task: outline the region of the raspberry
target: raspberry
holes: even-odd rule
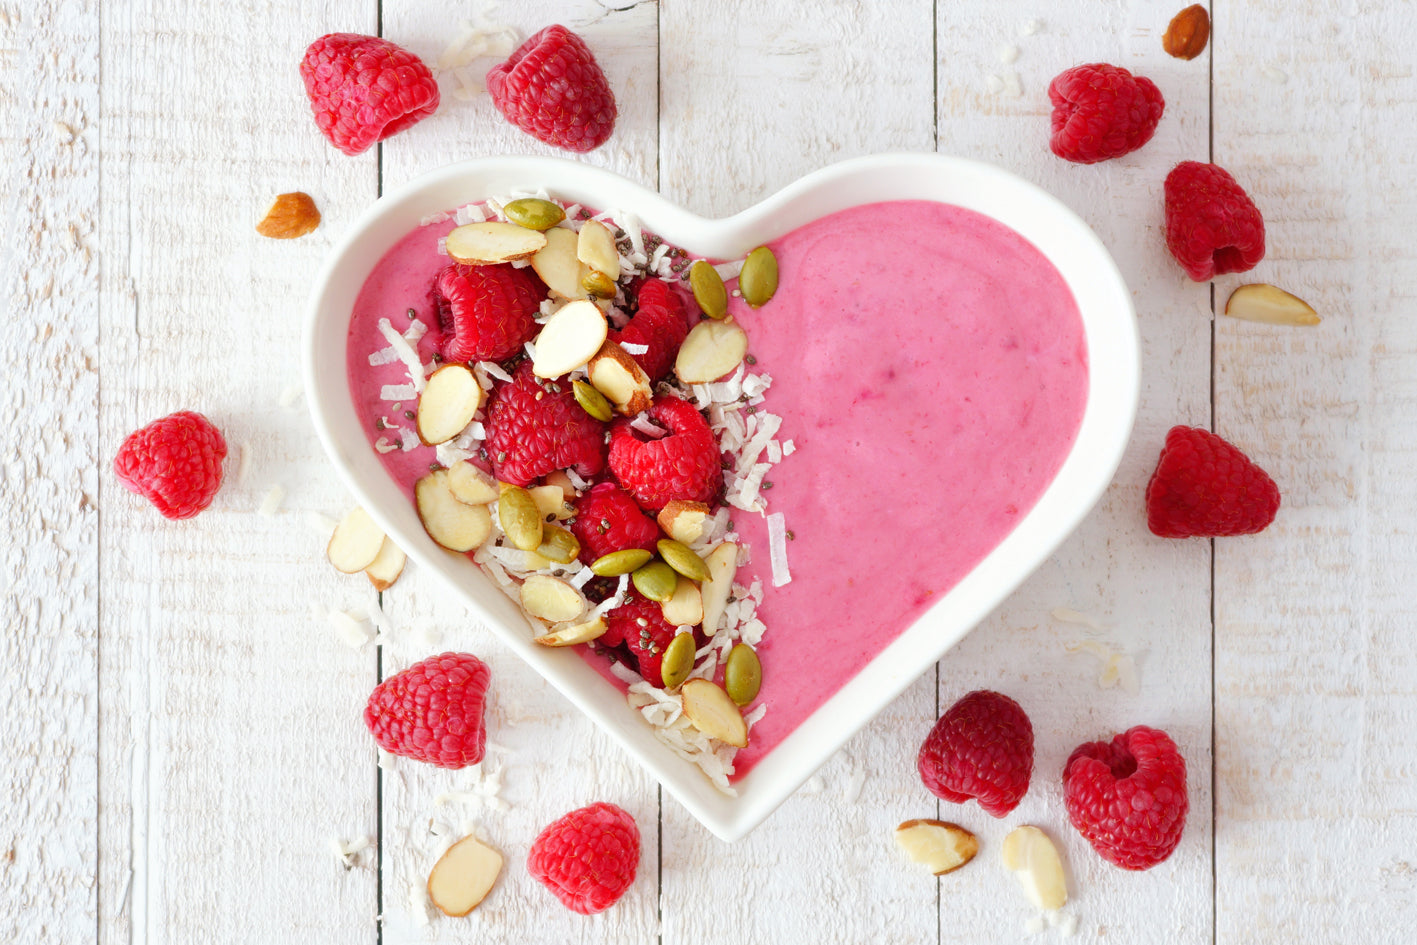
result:
[[[570,812],[545,828],[534,841],[527,857],[527,868],[531,875],[544,885],[572,911],[585,915],[602,912],[617,902],[634,881],[640,853],[640,838],[636,822],[626,811],[610,803],[597,803]]]
[[[334,33],[320,37],[308,47],[299,68],[319,129],[341,151],[350,155],[360,154],[374,144],[410,127],[436,111],[440,98],[437,84],[427,66],[417,56],[382,38],[348,33]]]
[[[1164,99],[1155,84],[1120,67],[1098,63],[1072,67],[1053,78],[1048,91],[1053,107],[1050,146],[1055,155],[1076,163],[1091,164],[1118,157],[1139,149],[1152,138],[1164,110]]]
[[[575,400],[570,383],[563,380],[539,380],[533,373],[531,363],[524,361],[514,373],[512,381],[499,383],[490,395],[487,410],[485,447],[491,461],[493,474],[501,481],[523,486],[552,471],[572,467],[584,478],[593,478],[604,469],[606,456],[604,424],[587,414]]]
[[[1185,762],[1171,738],[1163,732],[1139,725],[1115,737],[1111,743],[1095,742],[1078,746],[1068,759],[1063,772],[1066,806],[1071,823],[1103,858],[1125,869],[1143,870],[1162,862],[1174,851],[1181,837],[1188,809]]]
[[[585,152],[600,146],[611,134],[617,114],[615,100],[605,76],[588,47],[580,37],[560,25],[550,25],[532,36],[505,61],[487,72],[486,85],[493,104],[512,124],[543,142],[572,151]]]
[[[683,301],[670,285],[659,279],[646,279],[637,292],[637,309],[631,320],[617,332],[612,332],[612,339],[623,345],[627,343],[647,346],[646,353],[631,355],[653,382],[665,377],[674,366],[678,351],[689,330]]]
[[[1260,532],[1274,520],[1280,504],[1280,492],[1271,477],[1247,458],[1240,450],[1209,431],[1177,425],[1169,431],[1155,471],[1145,491],[1149,529],[1159,537],[1176,538],[1244,535]]]
[[[210,505],[222,482],[222,462],[228,451],[221,432],[203,415],[189,411],[180,411],[153,422],[128,436],[118,450],[113,466],[116,477],[131,491],[146,498],[168,519],[181,519],[192,517]]]
[[[1017,702],[1000,693],[979,689],[964,696],[941,716],[918,751],[917,766],[924,785],[937,797],[959,804],[975,798],[983,810],[1000,819],[1013,810],[1027,792],[1033,766],[1033,733],[1030,720]]]
[[[535,337],[539,328],[535,320],[546,292],[531,267],[519,269],[509,265],[470,266],[454,264],[443,269],[434,282],[433,297],[442,331],[440,351],[446,361],[463,363],[483,360],[502,361],[520,352],[524,344]]]
[[[483,760],[486,736],[483,715],[490,674],[487,665],[471,654],[449,652],[423,660],[382,681],[370,695],[363,717],[377,744],[388,752],[445,768],[461,768]]]
[[[1253,268],[1265,255],[1264,219],[1251,199],[1228,172],[1216,165],[1187,161],[1179,164],[1167,175],[1164,187],[1166,245],[1193,281],[1206,281],[1219,274],[1246,271]]]
[[[653,686],[663,687],[663,680],[661,670],[664,650],[676,635],[677,627],[664,619],[661,604],[644,597],[632,588],[627,592],[624,603],[606,614],[607,629],[598,642],[605,646],[613,646],[623,642],[637,660],[640,676]]]
[[[650,419],[669,432],[660,439],[650,439],[632,428],[628,418],[619,418],[611,427],[608,464],[615,477],[645,510],[657,512],[673,498],[714,504],[723,486],[719,447],[703,416],[689,403],[673,396],[662,396],[645,413]]]
[[[588,565],[603,555],[622,550],[638,548],[653,552],[660,537],[660,530],[655,520],[646,515],[630,495],[613,482],[605,481],[592,486],[576,500],[576,515],[569,527],[581,545],[580,560]]]

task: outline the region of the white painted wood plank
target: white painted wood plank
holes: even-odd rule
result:
[[[1411,939],[1417,790],[1412,777],[1414,698],[1411,575],[1417,560],[1411,525],[1417,497],[1413,483],[1417,278],[1412,180],[1417,171],[1417,89],[1409,38],[1417,27],[1417,7],[1397,3],[1357,15],[1337,2],[1311,5],[1300,20],[1281,4],[1216,4],[1216,161],[1235,174],[1266,218],[1267,257],[1253,272],[1217,280],[1217,308],[1241,282],[1270,281],[1307,299],[1325,319],[1318,328],[1286,330],[1217,318],[1216,431],[1241,447],[1277,480],[1284,500],[1274,526],[1258,536],[1217,542],[1217,925],[1221,942],[1291,941],[1296,929],[1308,939],[1397,943]]]
[[[104,942],[353,941],[375,938],[376,885],[372,854],[348,872],[330,851],[330,841],[375,834],[373,753],[360,720],[362,697],[374,684],[374,654],[352,652],[333,640],[322,612],[360,606],[369,592],[361,578],[338,576],[321,558],[327,535],[308,525],[309,512],[338,515],[347,503],[320,451],[298,395],[285,408],[282,395],[300,380],[300,336],[305,294],[323,255],[376,188],[375,156],[352,160],[332,150],[314,128],[296,69],[306,44],[335,24],[373,29],[374,6],[361,0],[312,10],[282,9],[277,28],[252,29],[250,9],[158,1],[102,9],[102,194],[100,236],[103,248],[99,491],[102,509],[100,931]],[[107,465],[127,431],[180,407],[202,410],[222,428],[231,447],[226,482],[213,507],[190,521],[169,523],[111,479]],[[275,194],[296,188],[311,193],[326,215],[321,229],[300,241],[275,243],[252,229]],[[271,486],[288,494],[273,518],[256,514]]]
[[[0,5],[0,151],[4,156],[4,231],[0,238],[0,290],[5,318],[0,330],[0,387],[12,419],[0,436],[0,507],[7,509],[0,587],[6,619],[0,650],[0,727],[8,757],[0,781],[0,935],[9,941],[60,942],[89,940],[96,927],[98,741],[97,736],[99,574],[96,451],[98,308],[93,293],[74,288],[91,286],[99,271],[95,235],[98,188],[96,12],[83,2]]]

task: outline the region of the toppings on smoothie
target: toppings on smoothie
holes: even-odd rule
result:
[[[1170,22],[1162,40],[1164,51],[1172,57],[1184,60],[1192,60],[1201,54],[1206,47],[1210,33],[1210,19],[1206,6],[1195,4],[1180,11]]]
[[[1061,858],[1055,845],[1045,832],[1034,826],[1020,826],[1009,833],[1004,839],[1001,850],[1001,858],[1004,866],[1012,872],[1029,900],[1036,908],[1050,912],[1061,908],[1067,901],[1066,878]]]
[[[738,547],[735,543],[725,542],[716,547],[707,557],[706,562],[710,571],[710,578],[702,583],[701,588],[704,616],[702,625],[705,634],[711,636],[717,632],[731,593],[738,566]]]
[[[542,142],[576,152],[592,151],[610,137],[617,115],[616,102],[607,80],[588,46],[578,35],[558,24],[538,31],[504,62],[493,67],[486,76],[487,90],[496,108],[514,125]]]
[[[661,609],[664,619],[669,623],[676,626],[697,626],[704,620],[702,594],[699,584],[681,575],[676,580],[673,592],[669,599],[662,602]]]
[[[665,620],[660,603],[645,595],[636,582],[635,588],[627,594],[624,602],[607,613],[608,631],[601,643],[612,646],[622,642],[636,662],[639,676],[649,684],[658,687],[664,687],[661,670],[664,653],[677,632],[677,627]],[[672,575],[669,579],[671,590],[674,582]]]
[[[1282,498],[1273,479],[1236,447],[1205,429],[1177,426],[1169,430],[1155,470],[1146,490],[1147,523],[1153,534],[1167,538],[1236,536],[1256,533],[1268,527],[1276,516]]]
[[[602,615],[597,615],[583,622],[570,624],[559,628],[552,632],[535,638],[533,642],[543,646],[560,647],[588,643],[604,635],[607,630],[607,625]]]
[[[713,319],[723,319],[727,311],[727,292],[722,278],[716,269],[707,261],[698,260],[689,268],[689,281],[695,299],[705,315]]]
[[[561,579],[538,573],[529,575],[520,587],[520,598],[523,608],[531,615],[556,624],[575,620],[583,615],[588,607],[585,599],[576,588]]]
[[[383,680],[371,693],[364,712],[364,721],[380,748],[390,753],[446,768],[460,768],[480,762],[485,752],[486,736],[483,715],[490,674],[487,665],[472,654],[449,652],[423,660]]]
[[[490,536],[492,528],[491,515],[486,506],[466,504],[458,499],[451,487],[449,470],[439,469],[420,479],[414,489],[416,508],[423,527],[433,541],[450,551],[465,552],[478,548]]]
[[[701,582],[709,579],[711,575],[706,564],[702,558],[684,543],[671,539],[660,539],[657,543],[657,550],[666,564],[679,574],[693,581]]]
[[[957,824],[931,819],[916,819],[903,822],[893,831],[896,845],[914,862],[922,864],[936,876],[947,874],[961,867],[974,858],[978,851],[978,842],[975,835]]]
[[[579,261],[609,279],[616,279],[620,273],[619,258],[614,237],[607,226],[601,222],[593,219],[585,222],[579,232],[576,247],[576,256]]]
[[[1074,750],[1065,765],[1063,777],[1066,806],[1070,822],[1103,858],[1127,870],[1145,870],[1169,858],[1181,839],[1188,810],[1185,762],[1173,740],[1164,732],[1140,725],[1114,737],[1112,741],[1085,743]]]
[[[454,229],[448,234],[444,245],[448,255],[455,262],[471,266],[495,265],[530,258],[547,246],[548,237],[539,231],[510,223],[489,221],[465,224]]]
[[[732,648],[725,663],[724,688],[731,699],[740,707],[747,705],[756,699],[761,686],[762,676],[762,666],[754,648],[746,643],[739,643]]]
[[[531,361],[524,361],[516,370],[511,381],[498,384],[491,393],[486,411],[487,436],[485,446],[495,476],[501,481],[526,486],[554,470],[573,468],[581,477],[596,477],[605,467],[604,424],[588,415],[576,401],[569,381],[542,381],[534,375]]]
[[[391,539],[386,537],[375,559],[363,571],[376,591],[381,592],[387,590],[395,584],[401,575],[406,563],[406,555]]]
[[[546,230],[544,247],[531,257],[531,267],[553,293],[566,300],[580,300],[586,298],[585,278],[590,269],[577,258],[578,237],[572,230],[559,227]]]
[[[582,300],[571,302],[561,308],[545,322],[535,340],[534,373],[541,378],[555,378],[583,367],[602,350],[607,338],[608,326],[604,315],[594,303]]]
[[[661,396],[645,413],[649,420],[668,432],[656,439],[646,438],[632,427],[629,419],[621,418],[612,424],[607,462],[613,475],[646,511],[657,513],[671,500],[678,499],[709,503],[716,500],[721,490],[723,478],[718,445],[704,418],[692,404],[673,396]]]
[[[683,683],[681,690],[684,713],[694,727],[704,734],[730,745],[741,748],[747,746],[748,730],[739,706],[722,687],[710,680],[699,678],[691,678]]]
[[[657,521],[665,533],[675,540],[690,545],[698,541],[703,535],[711,510],[706,503],[672,499],[658,514]]]
[[[444,268],[435,279],[432,295],[441,329],[439,350],[444,360],[461,363],[504,360],[520,352],[524,344],[536,336],[538,328],[536,321],[544,293],[533,272],[503,264],[467,265],[457,264]]]
[[[307,48],[299,70],[319,129],[340,151],[352,156],[364,152],[373,144],[406,129],[437,111],[440,90],[429,69],[416,55],[380,37],[335,32],[318,38]]]
[[[509,221],[523,227],[540,231],[544,231],[562,222],[566,216],[564,209],[552,201],[534,197],[526,197],[509,201],[503,207],[503,213]]]
[[[425,445],[437,445],[451,440],[466,428],[482,405],[484,393],[472,371],[462,364],[447,364],[435,371],[427,380],[427,384],[416,409],[416,424],[419,437]]]
[[[446,485],[451,494],[461,503],[472,506],[485,505],[498,499],[500,492],[499,484],[492,476],[471,462],[461,461],[447,468],[446,475]]]
[[[1225,315],[1246,320],[1278,325],[1301,326],[1312,326],[1321,323],[1318,314],[1308,303],[1286,291],[1267,284],[1246,284],[1237,288],[1228,299],[1224,311]]]
[[[1193,281],[1204,282],[1220,274],[1251,270],[1265,254],[1265,231],[1261,213],[1251,199],[1230,174],[1217,165],[1184,160],[1166,176],[1164,187],[1165,235],[1167,248]]]
[[[527,869],[531,875],[550,890],[567,908],[584,915],[599,913],[613,906],[634,882],[640,856],[640,835],[633,817],[618,806],[607,803],[597,803],[571,812],[546,827],[534,840],[527,857]]]
[[[614,411],[610,403],[603,394],[588,382],[578,379],[573,382],[573,393],[578,404],[592,417],[603,422],[607,422],[614,418]]]
[[[663,380],[675,366],[677,354],[689,331],[689,324],[685,305],[679,294],[667,283],[658,279],[643,280],[634,296],[635,310],[632,318],[610,336],[629,351],[637,345],[644,349],[631,354],[651,381]],[[681,377],[682,383],[692,383]]]
[[[472,836],[467,836],[453,844],[434,865],[427,879],[427,891],[429,899],[441,912],[451,917],[465,916],[479,906],[493,887],[502,870],[503,858],[499,852]]]
[[[312,198],[304,192],[292,192],[278,195],[256,227],[258,234],[273,239],[289,239],[298,238],[313,232],[321,221],[321,215]]]
[[[589,381],[613,406],[616,413],[633,418],[650,407],[653,397],[649,376],[618,342],[606,340],[589,360],[587,367]]]
[[[527,489],[518,486],[502,484],[497,505],[499,525],[512,545],[524,551],[535,551],[542,542],[544,524],[541,512],[534,497]]]
[[[1164,110],[1164,98],[1154,83],[1123,68],[1103,63],[1075,66],[1057,75],[1049,85],[1048,93],[1052,106],[1050,148],[1057,156],[1076,163],[1088,164],[1100,162],[1136,151],[1152,138]]]
[[[979,689],[964,696],[941,715],[922,745],[917,758],[918,770],[925,787],[939,798],[959,804],[974,798],[985,812],[1000,819],[1012,811],[1026,794],[1033,769],[1033,731],[1029,718],[1016,701],[1002,694]]]
[[[678,632],[665,649],[661,663],[661,678],[664,689],[671,690],[680,687],[693,671],[696,648],[694,635],[690,632]]]
[[[571,530],[581,543],[581,560],[595,569],[597,574],[627,573],[650,559],[659,536],[657,525],[639,506],[630,495],[614,482],[604,481],[593,486],[576,500],[576,517],[571,522]],[[601,571],[591,563],[611,554],[628,550],[640,550],[646,555],[624,571]]]
[[[759,246],[749,253],[739,275],[739,289],[745,302],[752,308],[758,308],[770,301],[778,288],[779,276],[777,260],[771,249],[765,246]]]
[[[166,519],[182,519],[192,517],[208,507],[222,484],[227,445],[221,432],[203,414],[184,410],[159,419],[128,435],[116,453],[113,463],[114,474],[127,490],[148,499]]]
[[[334,567],[343,573],[352,574],[360,572],[371,566],[378,557],[386,539],[385,534],[362,507],[355,507],[345,514],[333,531],[326,550],[327,558]]]
[[[746,333],[734,321],[700,321],[689,331],[678,351],[674,369],[682,382],[690,384],[711,383],[730,373],[742,362],[747,353],[748,341]]]

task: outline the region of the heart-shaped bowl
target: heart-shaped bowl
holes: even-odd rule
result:
[[[845,161],[814,172],[739,214],[710,220],[677,207],[656,193],[609,172],[579,163],[547,158],[505,157],[464,162],[433,171],[371,205],[332,253],[315,283],[305,333],[305,382],[315,427],[332,461],[358,501],[416,564],[439,575],[499,638],[622,745],[707,828],[723,840],[737,840],[761,822],[841,746],[1009,595],[1075,528],[1103,493],[1118,466],[1131,431],[1139,389],[1139,343],[1130,293],[1104,245],[1078,216],[1045,191],[993,166],[958,158],[926,154],[886,154]],[[651,232],[699,257],[731,259],[827,214],[872,202],[921,199],[953,204],[994,218],[1028,239],[1061,273],[1080,311],[1089,363],[1086,402],[1079,431],[1061,467],[1036,504],[991,553],[735,783],[736,797],[719,792],[699,770],[664,746],[619,690],[569,648],[538,647],[524,615],[468,557],[444,551],[426,535],[411,499],[397,486],[371,447],[351,397],[346,348],[352,309],[365,278],[390,248],[428,216],[486,198],[539,188],[585,206],[631,210]]]

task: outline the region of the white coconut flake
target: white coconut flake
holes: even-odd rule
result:
[[[381,385],[380,399],[386,401],[400,402],[414,399],[417,395],[417,390],[413,384],[401,384],[397,385]]]
[[[401,438],[401,442],[400,446],[401,450],[406,452],[415,449],[421,445],[421,441],[416,431],[410,428],[400,428],[399,433]]]
[[[452,440],[436,445],[435,450],[437,462],[446,468],[450,468],[458,463],[472,458],[476,455],[475,451],[458,446]]]
[[[573,487],[579,492],[586,490],[590,486],[589,482],[581,477],[574,468],[568,468],[564,470]]]
[[[786,545],[787,541],[784,513],[772,513],[767,516],[766,520],[768,532],[771,566],[773,574],[772,582],[775,587],[780,587],[790,582],[791,578],[788,566]]]
[[[337,524],[336,520],[330,518],[318,512],[308,512],[306,517],[307,522],[314,531],[323,535],[328,538],[331,535]]]
[[[616,589],[613,595],[600,603],[592,610],[589,619],[600,617],[624,603],[624,599],[629,585],[629,575],[620,575],[618,581]]]
[[[400,449],[399,445],[392,442],[386,437],[380,437],[376,439],[374,446],[377,452],[384,454]]]
[[[713,267],[723,281],[727,282],[738,278],[747,259],[745,258],[714,264]]]
[[[405,336],[394,329],[389,319],[381,318],[378,322],[379,330],[398,354],[399,358],[405,364],[415,394],[422,391],[425,385],[424,367],[413,346]],[[422,325],[421,321],[413,324]],[[416,337],[422,337],[420,332]]]
[[[1023,90],[1020,79],[1017,73],[1009,72],[1004,78],[1004,88],[1006,93],[1013,98],[1020,98],[1023,94]]]
[[[784,456],[792,455],[796,449],[794,441],[789,439],[782,442],[782,451]]]
[[[446,247],[447,239],[446,237],[439,237],[436,248],[439,255],[448,256],[449,254]]]
[[[248,477],[251,464],[251,455],[252,451],[249,444],[243,443],[238,446],[240,453],[240,457],[237,466],[237,473],[236,478],[238,483],[244,484]]]
[[[587,583],[595,577],[594,572],[588,567],[583,565],[569,578],[568,582],[578,590],[583,589]]]
[[[327,616],[327,621],[341,642],[354,649],[360,649],[372,639],[373,633],[364,620],[356,618],[353,614],[342,611],[332,611]]]
[[[627,342],[622,342],[621,347],[627,354],[634,355],[642,355],[647,353],[649,349],[649,345],[631,343]]]
[[[382,770],[393,770],[395,766],[395,756],[390,752],[382,748],[377,748],[377,766]]]
[[[1045,930],[1046,926],[1046,922],[1042,916],[1035,915],[1028,920],[1025,924],[1024,929],[1025,934],[1031,936],[1039,934]]]
[[[1011,65],[1017,61],[1020,55],[1020,50],[1018,46],[1007,44],[1000,47],[998,51],[998,58],[1001,63],[1007,65]]]
[[[370,366],[375,367],[393,363],[399,360],[399,354],[392,346],[377,350],[368,356],[368,362]]]
[[[277,514],[286,495],[286,491],[278,484],[274,484],[267,492],[259,508],[259,514],[266,518],[273,518]]]

